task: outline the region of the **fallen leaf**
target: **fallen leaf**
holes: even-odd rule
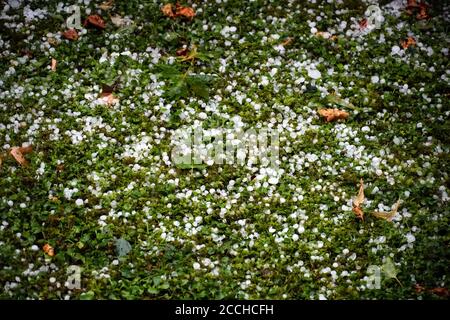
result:
[[[352,211],[356,214],[357,218],[362,219],[360,220],[364,221],[364,214],[361,208],[359,207],[354,207],[353,206]]]
[[[186,56],[188,54],[189,50],[187,47],[183,47],[185,48],[181,48],[176,51],[176,55],[179,56]]]
[[[196,58],[197,60],[198,55],[197,46],[193,45],[191,50],[185,55],[181,57],[181,61],[184,62],[193,62]]]
[[[91,15],[87,17],[87,18],[84,22],[84,26],[91,26],[95,27],[99,29],[104,29],[106,28],[104,20],[98,15]]]
[[[403,286],[397,277],[398,272],[396,269],[395,265],[391,259],[391,258],[388,257],[382,266],[382,270],[386,277],[395,279],[401,286]]]
[[[66,31],[62,33],[63,37],[69,40],[77,40],[79,37],[78,33],[75,29],[71,28],[73,29],[69,29]]]
[[[58,172],[62,172],[63,171],[65,166],[63,165],[65,164],[60,164],[56,166],[56,171]]]
[[[114,0],[109,0],[104,2],[99,5],[98,4],[98,8],[103,10],[106,11],[111,9],[114,5]]]
[[[179,17],[184,17],[190,19],[191,19],[195,16],[195,12],[193,8],[185,6],[182,6],[177,3],[174,12],[174,6],[171,4],[167,4],[162,7],[161,10],[165,16],[172,18]]]
[[[51,69],[54,73],[56,70],[57,64],[57,60],[53,58],[51,60]]]
[[[126,255],[130,252],[132,248],[130,243],[126,240],[122,238],[118,239],[117,238],[115,242],[116,248],[116,252],[119,257],[125,256]]]
[[[426,290],[424,287],[419,284],[415,284],[414,288],[416,292],[416,293],[420,293]]]
[[[294,39],[293,37],[287,37],[281,44],[281,45],[286,46],[290,45],[290,43],[291,45]]]
[[[360,186],[358,194],[356,198],[354,199],[353,204],[354,207],[360,207],[363,202],[365,201],[364,188],[363,180],[361,177],[360,182]]]
[[[51,37],[50,36],[47,40],[48,43],[52,45],[57,45],[58,43],[58,42],[55,38]]]
[[[377,211],[373,212],[373,215],[378,218],[384,219],[388,221],[392,221],[392,220],[395,216],[401,203],[401,202],[400,198],[394,205],[392,210],[389,212],[381,212]]]
[[[176,11],[175,16],[181,16],[189,19],[193,19],[194,15],[195,17],[195,12],[193,8],[185,6],[182,6],[177,3],[176,6]]]
[[[335,120],[343,119],[347,119],[349,117],[349,113],[346,113],[348,112],[337,109],[319,109],[318,112],[322,117],[324,117],[326,122],[331,122]]]
[[[26,159],[24,158],[24,154],[30,153],[32,150],[32,146],[27,146],[29,147],[15,147],[11,148],[10,153],[14,158],[20,165],[24,166],[28,165],[28,163]]]
[[[47,244],[45,244],[43,248],[43,251],[48,255],[51,257],[55,256],[54,255],[54,249],[51,245]]]
[[[176,16],[175,15],[173,11],[173,5],[171,4],[168,4],[164,5],[161,9],[161,10],[165,16],[172,18]]]
[[[110,16],[111,21],[115,26],[120,27],[125,25],[125,19],[123,19],[120,15],[116,15],[114,16]]]
[[[332,36],[329,32],[319,31],[315,33],[316,38],[317,37],[320,37],[326,39],[330,39]]]
[[[116,97],[110,92],[105,92],[101,94],[100,99],[106,103],[109,106],[113,105],[119,102],[119,99]]]
[[[430,18],[427,12],[428,5],[422,2],[419,5],[419,12],[416,16],[417,21],[418,20],[422,20]]]
[[[416,44],[416,42],[414,38],[413,37],[409,37],[405,40],[402,40],[401,43],[402,48],[405,49],[406,49],[411,46],[415,46]]]
[[[416,1],[417,0],[408,0],[407,3],[407,7],[408,9],[413,8],[418,8],[419,6]]]
[[[431,293],[444,297],[448,297],[450,294],[449,295],[449,290],[447,288],[439,287],[438,288],[434,288],[429,290]]]

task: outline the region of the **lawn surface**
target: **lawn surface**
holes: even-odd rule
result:
[[[377,1],[359,0],[323,1],[227,0],[179,2],[196,10],[193,19],[165,16],[160,9],[167,1],[116,1],[98,8],[102,1],[31,1],[5,0],[0,5],[0,287],[0,298],[12,299],[443,299],[448,292],[449,270],[449,128],[449,8],[445,1],[429,2],[428,19],[418,20],[419,8],[407,15],[403,1],[379,1],[384,20],[378,29],[363,21],[367,7]],[[272,170],[259,163],[234,163],[179,166],[171,161],[175,130],[196,127],[206,129],[227,128],[232,130],[269,127],[279,130],[279,167]],[[67,40],[61,33],[67,30],[68,6],[79,4],[82,24],[88,15],[101,14],[107,28],[81,27],[78,40]],[[349,113],[346,119],[327,122],[317,111],[323,108],[336,108]],[[362,178],[365,196],[362,220],[355,214],[354,203]],[[11,155],[11,148],[32,145],[21,166]],[[400,205],[391,222],[376,216],[375,211],[389,212],[400,198]],[[73,287],[72,267],[80,267],[80,287]],[[56,68],[51,69],[51,60],[56,59]],[[380,275],[378,284],[370,275]]]

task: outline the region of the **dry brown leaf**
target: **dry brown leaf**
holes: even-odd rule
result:
[[[373,212],[373,215],[378,218],[384,219],[388,221],[392,221],[392,220],[395,216],[401,203],[401,202],[400,198],[394,205],[392,210],[388,212],[381,212],[377,211]]]
[[[84,22],[84,26],[92,26],[99,29],[105,29],[106,27],[104,20],[98,15],[91,15],[87,17],[87,18]]]
[[[318,112],[322,117],[324,117],[326,122],[330,122],[336,120],[349,118],[349,114],[348,112],[337,109],[319,109]]]
[[[50,36],[47,40],[48,43],[52,45],[57,45],[58,43],[58,42],[55,38],[51,37]]]
[[[24,166],[28,165],[28,161],[24,158],[24,154],[30,153],[32,150],[32,146],[27,146],[29,147],[15,147],[11,148],[10,153],[14,158],[20,165]]]
[[[427,11],[428,7],[429,6],[422,2],[419,5],[419,12],[416,16],[417,21],[418,20],[422,20],[430,18]]]
[[[54,73],[56,70],[57,64],[57,60],[53,58],[51,60],[51,69]]]
[[[326,39],[331,39],[333,36],[329,32],[319,31],[315,33],[315,34],[316,37],[320,37]]]
[[[448,297],[450,294],[448,289],[443,287],[437,287],[439,288],[435,288],[428,290],[432,293],[443,297]]]
[[[98,4],[98,8],[103,10],[106,11],[111,9],[114,5],[114,0],[109,0],[104,2],[99,5]]]
[[[294,38],[292,37],[287,37],[281,44],[281,45],[286,46],[291,45],[294,40]]]
[[[416,44],[416,42],[414,38],[413,37],[409,37],[405,40],[402,40],[401,43],[402,48],[405,49],[406,49],[411,46],[415,46]]]
[[[360,220],[364,221],[364,213],[360,207],[354,207],[353,206],[352,211],[356,214],[357,218],[362,219]]]
[[[354,207],[360,207],[361,205],[365,201],[364,188],[363,180],[361,177],[360,182],[360,186],[358,194],[356,198],[354,199],[353,204]]]
[[[51,257],[55,256],[54,255],[54,249],[51,245],[47,244],[45,246],[44,244],[43,250],[45,253]]]
[[[105,92],[101,94],[100,99],[106,103],[109,106],[113,105],[119,102],[119,99],[116,97],[110,92]]]
[[[165,16],[172,18],[175,17],[173,10],[174,9],[172,4],[165,4],[161,9],[161,10]]]
[[[77,31],[76,30],[72,28],[73,29],[69,29],[66,31],[62,33],[63,37],[69,40],[77,40],[79,36]]]
[[[116,15],[114,16],[110,16],[111,21],[115,26],[120,27],[125,25],[125,19],[123,19],[120,15]]]
[[[175,15],[177,16],[181,16],[189,19],[193,19],[195,15],[195,12],[193,8],[185,6],[182,6],[178,4],[176,4],[176,11]]]
[[[191,19],[195,16],[195,12],[193,8],[185,6],[182,6],[177,3],[175,9],[172,4],[167,4],[162,7],[161,10],[165,16],[172,18],[179,17],[184,17],[190,19]]]

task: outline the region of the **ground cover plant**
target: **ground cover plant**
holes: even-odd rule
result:
[[[325,1],[263,0],[167,1],[3,0],[0,6],[0,299],[448,299],[449,255],[449,77],[449,5],[444,1],[403,1],[329,0]],[[269,127],[279,131],[279,163],[273,168],[246,160],[244,164],[207,162],[180,167],[171,159],[176,129],[189,128],[242,130]],[[375,4],[381,12],[375,20],[366,10]],[[67,21],[79,11],[81,25],[73,26]]]

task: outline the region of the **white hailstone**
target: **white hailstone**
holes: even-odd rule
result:
[[[345,248],[346,249],[343,249],[342,253],[345,255],[349,253],[349,250]]]
[[[406,238],[408,243],[413,243],[416,239],[414,235],[410,233],[408,233],[407,235],[406,233]]]
[[[375,84],[379,82],[379,77],[376,75],[371,77],[371,82]]]
[[[36,245],[32,245],[31,248],[32,251],[38,251],[39,249],[40,248]]]
[[[392,50],[391,52],[394,56],[394,54],[398,54],[400,51],[400,47],[396,45],[392,47]]]
[[[49,280],[50,283],[55,283],[56,282],[56,278],[52,277],[50,277]]]
[[[396,137],[395,136],[393,140],[394,144],[399,145],[401,144],[402,140],[400,138]]]
[[[293,234],[292,238],[294,242],[295,241],[298,241],[299,237],[299,235],[297,234]]]
[[[84,203],[82,199],[77,199],[75,203],[77,206],[82,206],[83,204]]]
[[[370,130],[371,129],[367,126],[365,126],[361,128],[361,131],[364,132],[369,132]]]
[[[319,300],[327,300],[327,298],[322,294],[319,295]]]
[[[309,69],[308,72],[308,76],[312,78],[313,79],[319,79],[321,76],[321,72],[316,69]]]
[[[320,248],[322,248],[324,244],[322,241],[318,241],[317,243],[317,247]]]
[[[116,259],[112,261],[112,264],[116,266],[117,265],[119,264],[119,260]]]
[[[278,183],[278,179],[276,177],[272,177],[268,179],[268,182],[273,185],[277,184]]]
[[[199,270],[201,266],[200,265],[200,264],[196,262],[193,264],[193,268],[196,270]]]
[[[8,206],[12,207],[14,203],[13,201],[9,200],[7,202]]]
[[[312,34],[314,34],[318,32],[318,29],[314,27],[313,26],[310,30]]]
[[[305,229],[302,225],[300,225],[297,230],[299,234],[300,233],[301,234],[302,233],[306,230]]]

